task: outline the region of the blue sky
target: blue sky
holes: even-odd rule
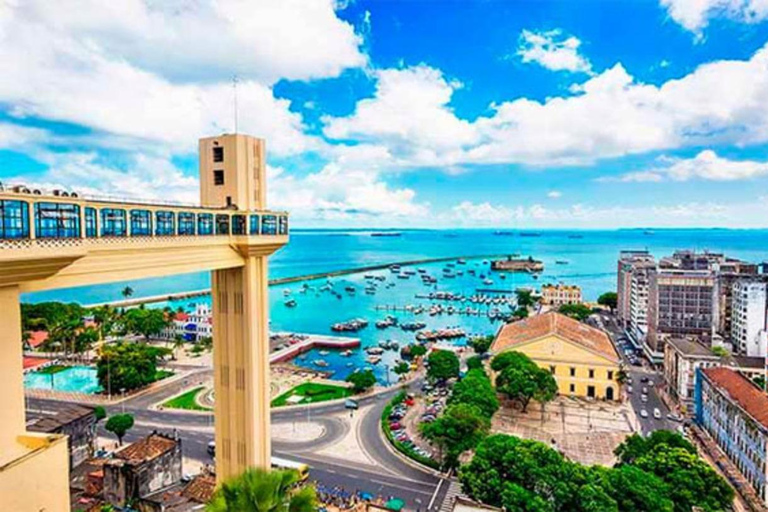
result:
[[[0,84],[0,180],[49,188],[64,186],[84,193],[197,201],[196,138],[233,130],[232,77],[238,75],[239,131],[267,138],[270,207],[291,210],[295,227],[581,227],[692,226],[767,227],[768,219],[768,0],[634,0],[486,1],[244,0],[150,2],[137,0],[51,2],[32,0],[0,6],[0,55],[5,75]]]

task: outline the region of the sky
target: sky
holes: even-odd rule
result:
[[[0,0],[0,179],[3,183],[75,190],[84,194],[198,202],[197,138],[234,131],[236,93],[238,131],[267,139],[269,208],[289,210],[293,227],[470,228],[768,227],[768,0],[168,0],[161,2],[146,0]]]

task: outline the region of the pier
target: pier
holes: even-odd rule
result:
[[[293,337],[295,338],[302,337],[302,339],[296,343],[284,348],[271,353],[269,360],[270,364],[279,363],[293,358],[314,348],[347,349],[359,347],[361,342],[359,338],[354,338],[335,336],[308,334],[289,333],[281,332],[272,334],[289,338]]]

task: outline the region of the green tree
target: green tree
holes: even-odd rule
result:
[[[94,416],[97,422],[102,420],[103,419],[107,416],[105,408],[102,406],[97,406],[93,408]]]
[[[130,343],[121,342],[102,347],[101,355],[97,362],[97,379],[104,390],[109,390],[114,393],[121,389],[132,390],[149,384],[156,379],[157,371],[157,350],[143,343]]]
[[[125,286],[121,291],[121,295],[122,295],[124,299],[128,299],[129,297],[133,296],[134,292],[133,288],[129,286]]]
[[[479,369],[483,369],[483,362],[481,357],[477,355],[473,355],[467,359],[466,364],[468,370]]]
[[[531,290],[520,289],[516,290],[517,304],[519,307],[526,308],[534,306],[538,300],[535,299]]]
[[[372,370],[365,370],[362,371],[351,373],[345,380],[353,385],[353,391],[356,393],[361,393],[373,387],[376,383],[376,379]]]
[[[479,336],[474,338],[470,340],[470,346],[474,349],[475,353],[481,355],[487,353],[494,340],[494,336],[489,335],[487,336]]]
[[[562,314],[583,322],[592,314],[592,310],[587,306],[583,304],[565,304],[559,307],[558,311]]]
[[[184,346],[185,342],[185,341],[182,335],[177,334],[174,336],[173,347],[173,359],[175,360],[177,359],[178,349],[182,348]]]
[[[99,340],[102,340],[106,337],[112,334],[116,327],[118,320],[118,314],[115,309],[108,305],[103,305],[92,309],[91,313],[96,324],[99,335]]]
[[[619,467],[613,468],[606,472],[606,477],[603,482],[609,493],[617,503],[620,511],[625,512],[674,512],[674,502],[668,497],[669,487],[656,476],[631,465],[620,465]]]
[[[529,316],[529,312],[528,308],[524,307],[517,307],[512,313],[512,319],[515,320],[521,320],[526,318]]]
[[[605,292],[598,297],[597,303],[604,306],[609,308],[612,313],[617,306],[617,299],[618,297],[616,292]]]
[[[721,346],[715,346],[711,348],[711,350],[712,354],[719,357],[726,357],[730,355],[729,351],[725,348]]]
[[[410,365],[408,363],[404,362],[400,362],[394,366],[393,370],[397,375],[401,375],[401,376],[406,374],[409,373],[410,369]]]
[[[472,369],[459,381],[453,387],[452,393],[448,401],[449,405],[462,403],[472,405],[480,409],[483,414],[489,418],[499,409],[499,402],[494,389],[489,378],[482,369]]]
[[[558,389],[557,384],[551,373],[541,368],[523,353],[508,352],[498,355],[492,362],[493,369],[501,372],[497,375],[496,384],[498,391],[519,402],[524,413],[532,398],[544,404],[556,396]],[[505,354],[519,354],[509,357]]]
[[[430,423],[421,423],[420,429],[423,436],[432,443],[438,446],[443,457],[443,462],[446,467],[453,468],[457,466],[459,457],[462,453],[475,447],[488,432],[490,428],[490,419],[476,406],[464,403],[458,403],[447,407],[442,415]]]
[[[409,346],[411,347],[410,351],[410,355],[413,357],[421,357],[425,355],[427,351],[426,347],[420,344],[414,344]]]
[[[206,350],[212,350],[213,346],[213,338],[210,336],[205,336],[199,340],[199,343],[202,348]]]
[[[460,362],[458,356],[451,351],[445,350],[433,350],[428,357],[428,365],[427,376],[431,379],[439,381],[444,381],[451,378],[455,378],[459,376],[460,368]]]
[[[150,308],[140,308],[131,309],[125,312],[124,319],[125,329],[129,332],[141,335],[148,341],[153,336],[160,334],[171,322],[166,314],[163,310]]]
[[[315,512],[318,507],[315,488],[311,486],[299,486],[300,479],[298,473],[293,470],[277,470],[269,471],[251,468],[239,475],[228,480],[216,491],[211,501],[206,507],[206,512]]]
[[[78,325],[82,325],[82,318],[88,313],[80,304],[72,303],[50,302],[43,302],[41,303],[31,304],[25,303],[21,304],[22,330],[27,331],[51,331],[56,324],[72,320],[78,321]]]
[[[75,336],[74,345],[74,352],[81,354],[91,349],[94,343],[96,343],[99,339],[99,335],[98,330],[92,327],[85,327],[87,328],[80,329]]]
[[[637,459],[643,457],[661,445],[673,448],[681,448],[693,454],[697,453],[695,446],[678,433],[667,430],[656,430],[646,437],[636,434],[627,437],[614,451],[621,464],[631,464],[635,463]]]
[[[638,459],[635,464],[638,468],[655,475],[668,485],[670,497],[674,503],[674,512],[689,512],[696,506],[705,511],[721,511],[730,510],[734,495],[734,491],[722,477],[710,466],[695,454],[684,448],[665,445],[659,445],[650,452]]]
[[[118,439],[119,444],[122,445],[123,439],[128,430],[132,428],[134,424],[134,417],[130,414],[127,413],[123,414],[117,414],[110,417],[107,421],[105,428],[106,430],[115,434]]]

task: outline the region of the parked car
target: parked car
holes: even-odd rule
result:
[[[648,418],[648,412],[644,409],[642,410],[641,410],[640,414],[642,418]]]
[[[346,409],[354,410],[358,410],[359,405],[357,401],[353,399],[347,399],[344,405]]]
[[[648,400],[648,396],[646,394],[642,394],[644,395],[641,395],[641,401],[643,402],[647,402]]]
[[[659,409],[658,408],[654,408],[653,413],[654,418],[658,420],[659,419],[661,419],[661,414]]]
[[[627,393],[630,393],[631,394],[633,390],[633,388],[630,384],[630,386],[627,386]]]
[[[668,413],[670,414],[667,414],[667,419],[671,421],[680,422],[684,421],[683,420],[683,417],[672,413]]]

